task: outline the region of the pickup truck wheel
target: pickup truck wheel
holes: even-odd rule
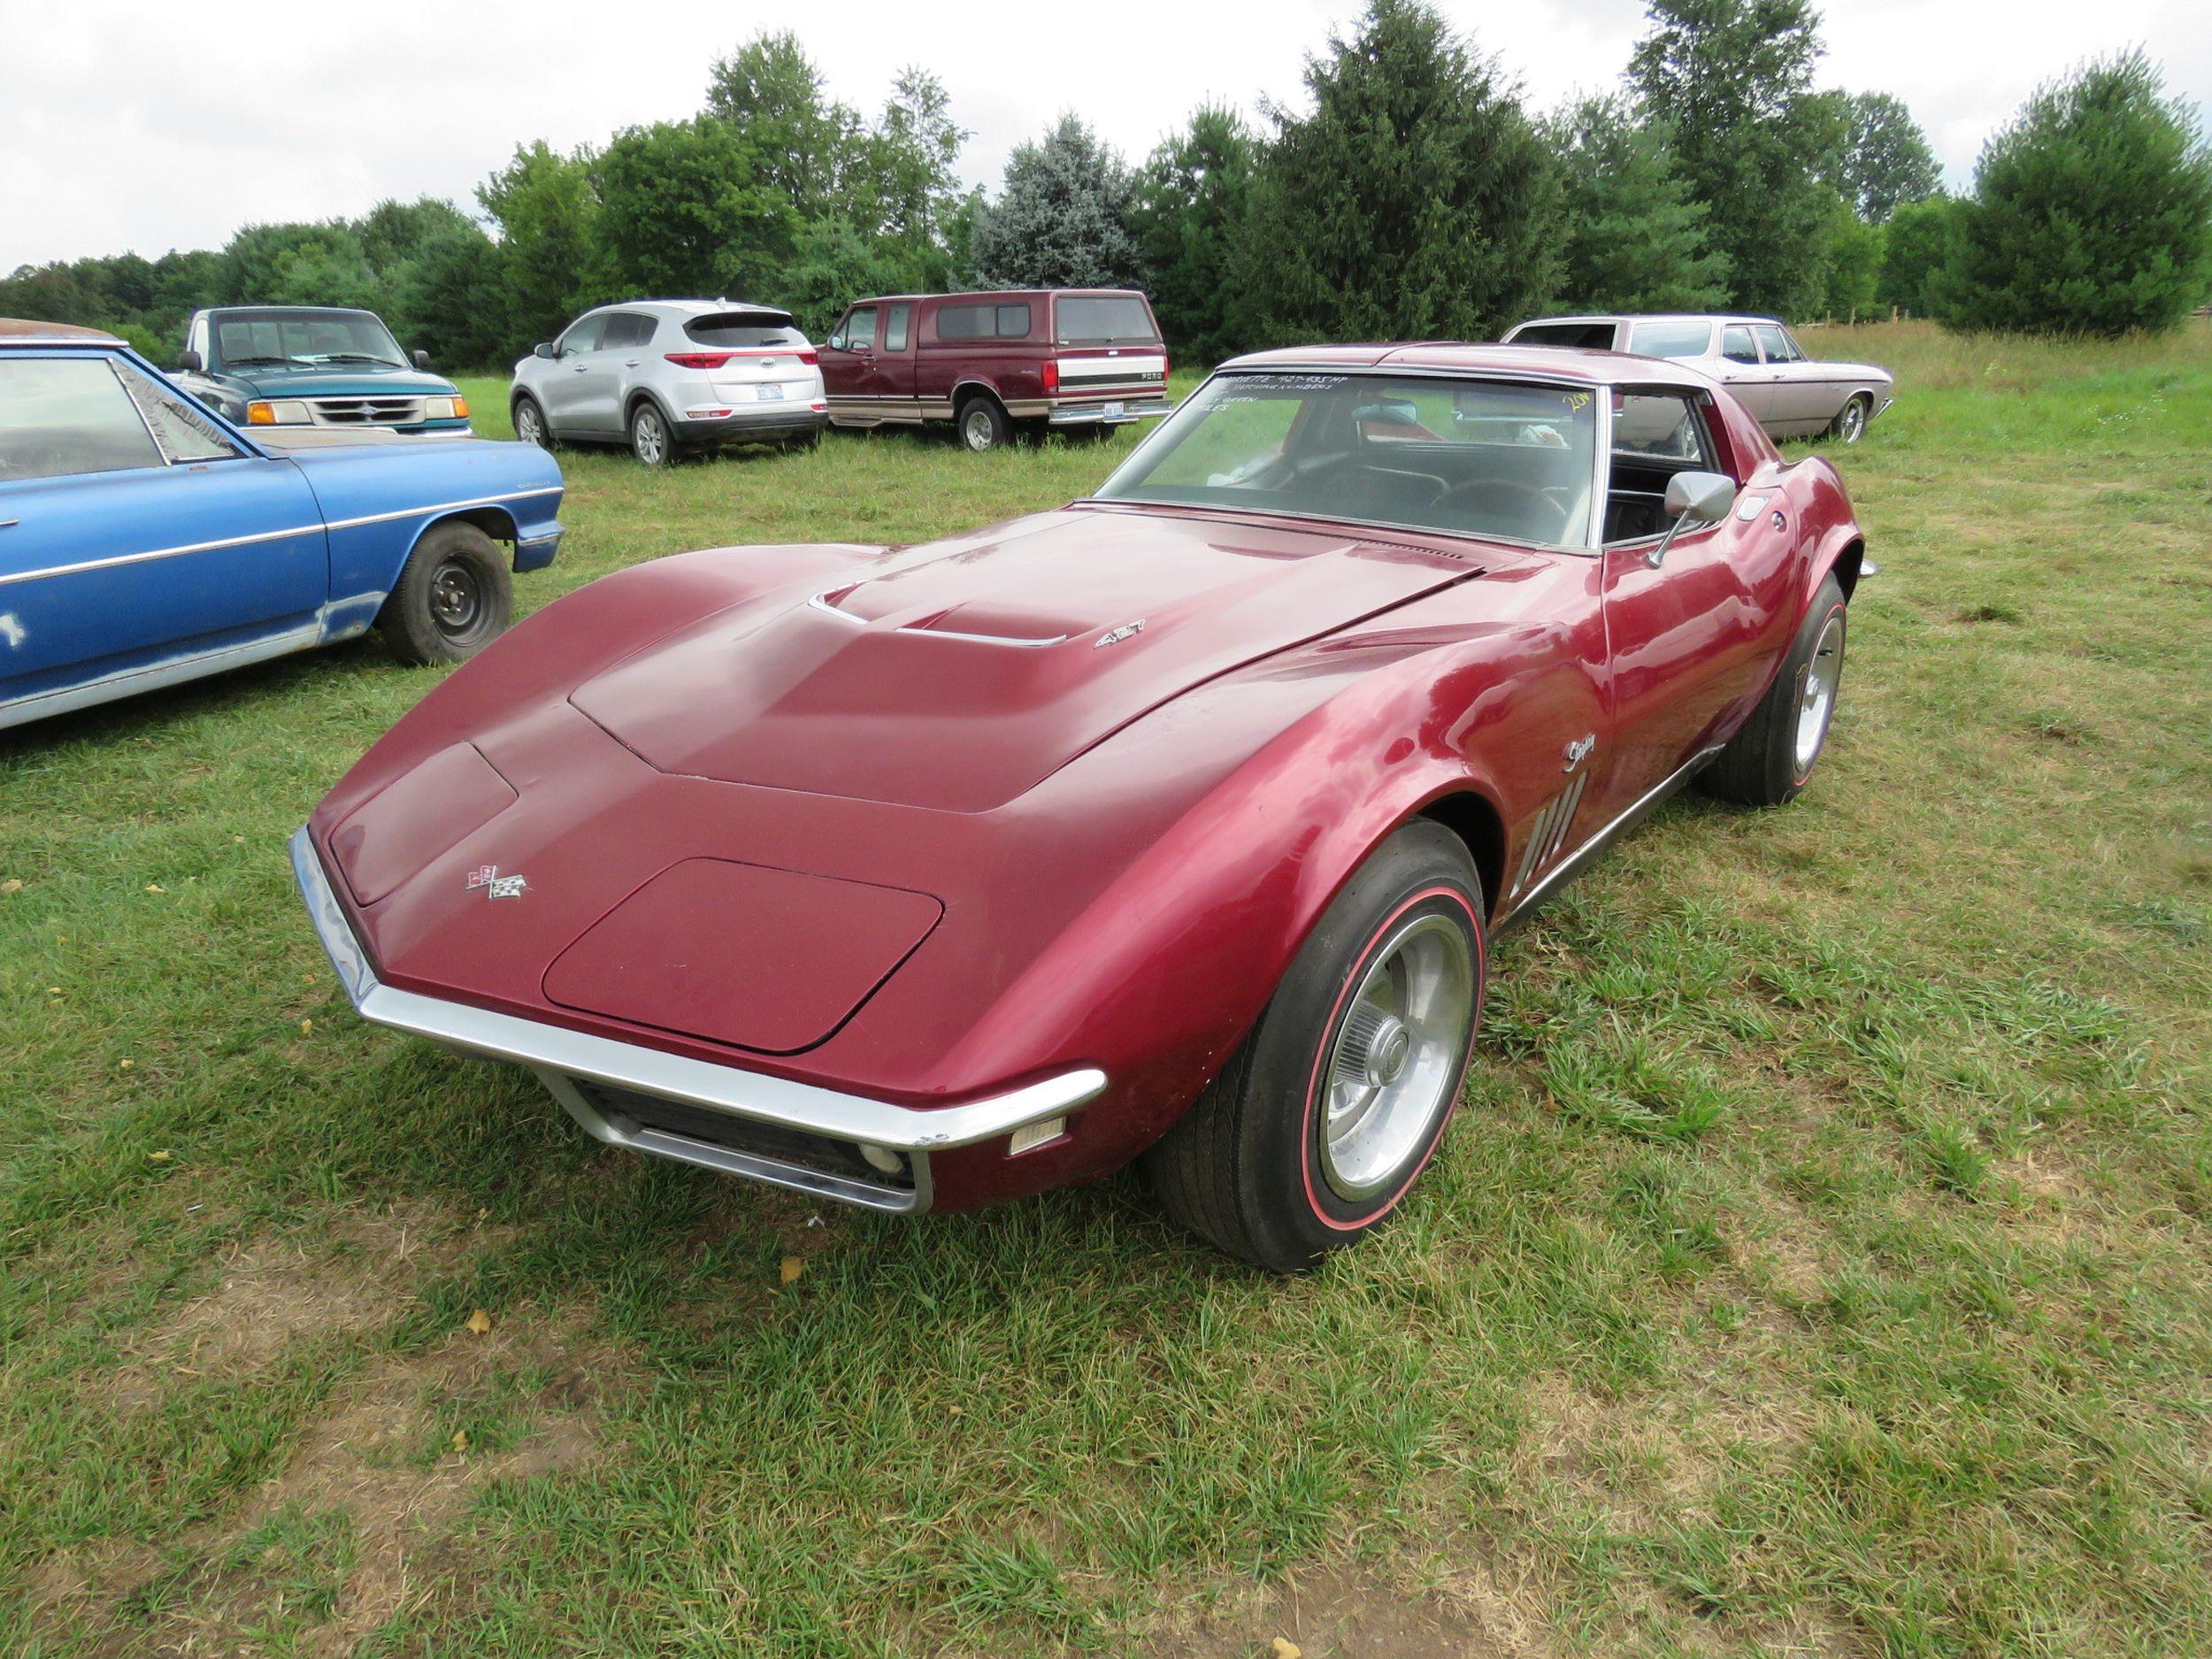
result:
[[[979,454],[1005,446],[1010,436],[1010,424],[1008,416],[993,397],[977,393],[965,399],[956,414],[956,427],[964,449]]]
[[[666,420],[657,405],[648,399],[641,399],[632,411],[629,422],[630,446],[636,459],[649,467],[667,465],[674,456],[674,446]]]
[[[388,649],[403,662],[416,664],[456,664],[465,660],[506,629],[512,615],[511,581],[506,560],[497,545],[481,530],[467,523],[452,522],[434,526],[419,541],[375,623]]]
[[[1829,428],[1829,436],[1845,445],[1855,444],[1863,435],[1870,415],[1870,400],[1864,393],[1852,396],[1836,417]]]
[[[525,395],[516,398],[512,411],[515,432],[518,441],[549,450],[553,447],[551,432],[541,407],[534,397]]]
[[[1847,634],[1847,599],[1832,572],[1822,583],[1777,678],[1743,726],[1698,779],[1699,786],[1719,799],[1757,808],[1786,804],[1801,792],[1824,749],[1839,690]]]
[[[1400,829],[1356,872],[1302,946],[1254,1028],[1193,1107],[1144,1157],[1144,1167],[1165,1210],[1229,1254],[1271,1271],[1300,1271],[1372,1229],[1394,1210],[1433,1152],[1461,1094],[1478,1023],[1486,966],[1481,883],[1463,841],[1441,826],[1424,821]]]

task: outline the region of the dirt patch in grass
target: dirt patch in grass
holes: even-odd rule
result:
[[[409,1202],[379,1211],[347,1210],[309,1229],[255,1239],[235,1245],[223,1256],[217,1284],[124,1343],[126,1362],[106,1382],[106,1397],[125,1412],[146,1409],[160,1400],[171,1379],[247,1374],[265,1369],[296,1342],[355,1335],[389,1322],[396,1309],[396,1292],[451,1274],[474,1252],[508,1241],[512,1230],[460,1220],[434,1205]]]
[[[1192,1600],[1181,1615],[1149,1632],[1134,1651],[1145,1659],[1243,1659],[1282,1654],[1279,1642],[1293,1644],[1304,1659],[1548,1659],[1555,1652],[1532,1595],[1507,1588],[1483,1564],[1447,1555],[1431,1556],[1417,1572],[1393,1574],[1362,1562],[1328,1563],[1296,1574],[1274,1586],[1238,1584]]]
[[[303,1654],[341,1655],[388,1620],[428,1598],[464,1517],[490,1486],[580,1470],[598,1458],[600,1409],[608,1395],[636,1386],[638,1368],[626,1353],[583,1334],[590,1323],[581,1309],[541,1322],[526,1309],[482,1334],[459,1330],[426,1349],[381,1356],[344,1386],[305,1430],[287,1464],[234,1509],[163,1550],[112,1540],[50,1557],[32,1576],[32,1608],[104,1653],[219,1654],[256,1650],[280,1631]],[[307,1275],[319,1289],[295,1299],[338,1314],[352,1304],[323,1297],[319,1273]],[[265,1279],[253,1305],[270,1307]],[[195,1305],[196,1317],[225,1292]],[[298,1310],[285,1302],[280,1322]]]

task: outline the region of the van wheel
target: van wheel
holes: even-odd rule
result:
[[[976,393],[963,402],[956,416],[956,426],[962,445],[972,452],[981,453],[1004,447],[1010,435],[1010,423],[1003,409],[988,395]]]
[[[467,659],[507,628],[511,616],[511,583],[506,559],[492,539],[473,525],[456,520],[434,526],[420,538],[379,613],[376,625],[392,655],[410,664],[457,664]]]

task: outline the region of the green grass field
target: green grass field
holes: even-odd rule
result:
[[[1903,398],[1842,465],[1883,571],[1860,590],[1838,730],[1815,787],[1778,814],[1678,801],[1500,954],[1466,1108],[1399,1222],[1302,1281],[1260,1279],[1171,1231],[1132,1179],[982,1214],[908,1223],[844,1212],[595,1148],[526,1077],[360,1026],[343,1003],[291,892],[283,839],[360,751],[434,683],[366,641],[0,736],[0,1650],[13,1655],[1260,1655],[1279,1635],[1314,1655],[2183,1655],[2212,1646],[2212,335],[2093,348],[1963,342],[1915,326],[1827,332],[1818,349],[1895,365]],[[567,453],[569,538],[555,569],[518,584],[524,608],[640,559],[715,542],[918,539],[1053,504],[1093,485],[1127,437],[971,457],[939,438],[833,436],[813,455],[740,455],[651,474],[616,454]],[[472,385],[484,431],[503,431],[501,387]]]

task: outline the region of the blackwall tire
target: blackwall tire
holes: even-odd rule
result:
[[[1700,787],[1716,797],[1740,805],[1761,807],[1785,805],[1803,790],[1824,749],[1839,699],[1847,632],[1847,602],[1832,572],[1822,583],[1773,684],[1735,735],[1698,778]]]
[[[1441,826],[1420,820],[1396,832],[1355,872],[1302,944],[1253,1030],[1192,1108],[1145,1156],[1144,1166],[1164,1210],[1230,1255],[1274,1272],[1301,1271],[1379,1225],[1395,1209],[1433,1153],[1460,1096],[1479,1020],[1486,964],[1481,885],[1463,841]]]
[[[465,661],[508,628],[512,614],[511,580],[507,558],[497,544],[474,525],[456,521],[435,526],[421,537],[379,614],[376,626],[392,653],[403,662],[416,664],[450,664]]]

